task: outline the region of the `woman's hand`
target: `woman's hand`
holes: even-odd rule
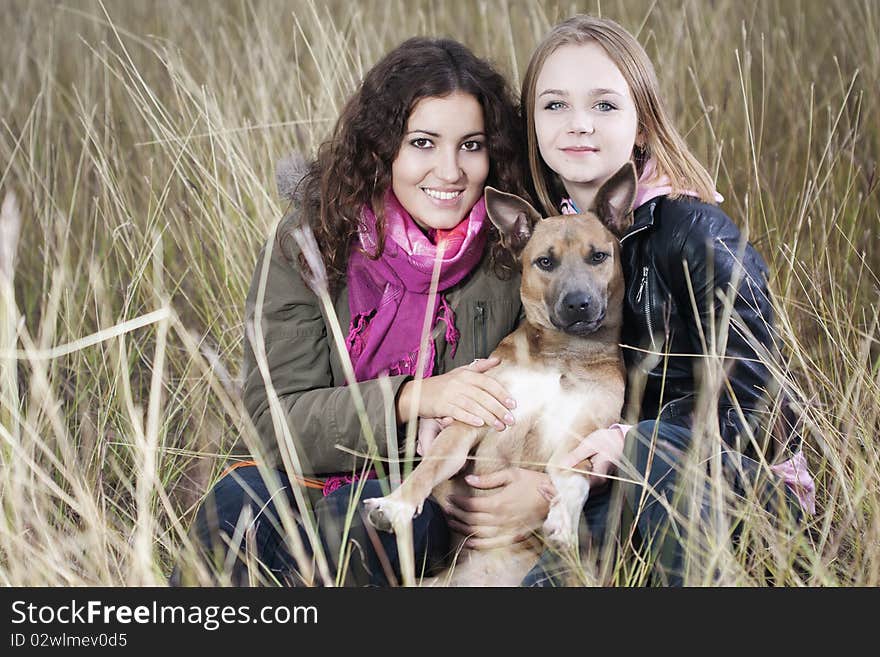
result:
[[[486,359],[479,359],[466,366],[459,367],[445,374],[422,379],[417,415],[423,418],[451,418],[476,427],[489,425],[500,431],[513,424],[515,420],[510,412],[517,405],[500,383],[484,373],[500,363],[500,359],[494,357]],[[409,381],[402,386],[397,399],[397,419],[400,424],[409,418],[411,398],[414,393],[415,381]]]
[[[609,484],[607,476],[615,471],[623,453],[624,443],[624,435],[622,430],[617,428],[595,430],[582,440],[579,445],[559,463],[564,468],[573,468],[586,459],[590,459],[592,463],[592,468],[588,477],[591,489],[600,490]]]
[[[550,501],[557,493],[547,473],[515,467],[510,467],[484,476],[469,475],[464,480],[471,486],[478,489],[491,491],[490,494],[479,496],[450,496],[445,510],[450,528],[468,538],[465,545],[474,549],[488,549],[511,544],[524,540],[535,530],[540,528],[548,513]]]

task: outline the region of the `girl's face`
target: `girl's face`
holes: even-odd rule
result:
[[[534,103],[535,130],[540,153],[547,166],[558,174],[569,193],[576,189],[594,192],[631,157],[638,132],[638,117],[627,83],[617,67],[597,43],[563,45],[547,58],[537,78]]]
[[[423,98],[416,103],[409,117],[403,140],[392,166],[392,190],[403,207],[421,228],[450,229],[459,224],[481,197],[489,169],[489,161],[482,108],[474,96],[459,91],[446,96]]]

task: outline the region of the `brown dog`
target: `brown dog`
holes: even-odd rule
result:
[[[618,239],[627,223],[637,183],[634,168],[628,163],[598,190],[594,213],[543,219],[524,199],[489,188],[485,189],[488,214],[507,245],[520,255],[522,266],[521,295],[526,318],[492,353],[502,362],[487,373],[501,383],[517,402],[514,425],[500,432],[488,427],[475,428],[457,421],[439,434],[422,461],[398,489],[386,497],[365,500],[369,522],[380,530],[401,531],[421,509],[425,499],[432,494],[441,501],[451,494],[478,495],[485,492],[468,487],[463,478],[468,474],[487,474],[512,465],[548,471],[557,493],[543,527],[544,540],[553,548],[570,550],[577,547],[577,525],[590,488],[586,476],[557,466],[587,434],[618,421],[624,399],[624,369],[619,345],[624,287]],[[459,550],[455,565],[434,581],[441,584],[516,586],[534,565],[545,546],[538,536],[511,546],[487,550],[472,550],[463,545],[465,537],[455,536]]]

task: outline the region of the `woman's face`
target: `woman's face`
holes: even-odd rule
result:
[[[392,166],[392,191],[403,206],[421,228],[450,229],[459,224],[481,197],[489,169],[489,161],[482,108],[475,97],[467,93],[455,92],[447,96],[423,98],[416,103],[409,117],[403,140]]]
[[[586,43],[561,46],[547,58],[537,78],[533,108],[536,134],[540,153],[549,168],[558,174],[569,192],[578,187],[595,191],[631,157],[638,132],[638,117],[629,87],[619,69],[598,43]]]

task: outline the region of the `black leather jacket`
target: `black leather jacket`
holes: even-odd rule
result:
[[[625,307],[622,340],[628,374],[628,420],[657,418],[690,425],[706,363],[704,344],[713,344],[722,345],[726,335],[725,359],[718,408],[721,435],[728,444],[744,454],[754,453],[753,448],[741,433],[742,423],[731,396],[735,397],[749,424],[755,429],[767,407],[768,386],[773,388],[766,359],[775,353],[772,309],[767,292],[767,265],[751,244],[743,245],[740,231],[720,208],[687,196],[677,199],[661,196],[645,203],[635,210],[633,224],[621,240],[621,255],[626,284]],[[718,295],[730,296],[731,282],[738,282],[728,329],[721,335],[725,303]]]

